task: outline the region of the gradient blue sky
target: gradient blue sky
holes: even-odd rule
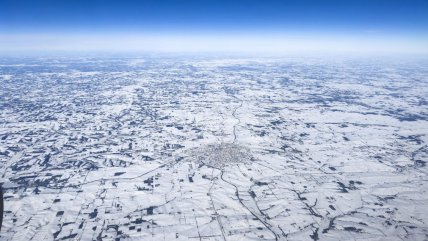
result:
[[[119,1],[103,0],[37,0],[0,0],[0,51],[57,50],[78,50],[157,51],[243,51],[247,50],[266,51],[312,51],[397,52],[428,53],[428,1],[378,0],[318,0],[283,1],[265,0],[230,1],[218,0],[145,0],[137,1],[123,0]]]

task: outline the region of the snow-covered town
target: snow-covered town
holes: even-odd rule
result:
[[[428,236],[428,82],[428,64],[415,60],[340,58],[266,58],[180,56],[112,57],[90,57],[0,58],[0,172],[4,198],[4,215],[0,241],[72,240],[314,240],[426,240]]]

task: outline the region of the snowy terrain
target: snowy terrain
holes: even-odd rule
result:
[[[0,235],[1,241],[92,240],[389,240],[428,240],[428,62],[416,59],[302,58],[145,57],[139,58],[110,57],[52,58],[0,58],[0,179],[3,184],[5,205],[3,226]]]

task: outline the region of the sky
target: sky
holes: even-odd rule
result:
[[[283,53],[300,52],[406,53],[421,54],[428,54],[428,1],[410,0],[285,0],[280,1],[272,0],[143,0],[138,1],[124,0],[0,0],[0,52],[53,51],[93,51],[200,52],[273,52]]]

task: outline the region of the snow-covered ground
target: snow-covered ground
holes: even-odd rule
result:
[[[0,177],[4,188],[5,210],[0,240],[22,241],[53,240],[347,240],[428,240],[428,62],[417,59],[386,60],[354,58],[247,58],[197,57],[83,58],[0,59]]]

